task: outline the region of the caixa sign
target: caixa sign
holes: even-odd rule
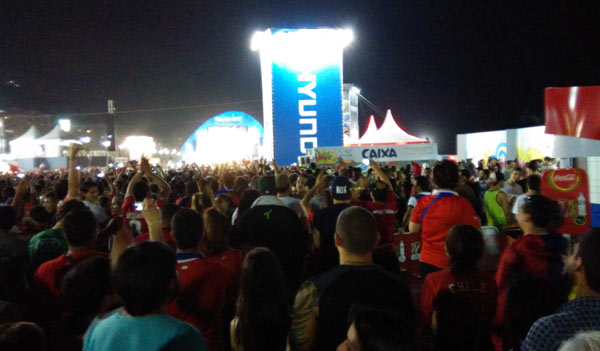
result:
[[[394,148],[366,148],[362,150],[361,154],[363,159],[375,159],[388,158],[392,158],[395,160],[398,156]]]
[[[366,159],[372,159],[381,162],[408,161],[427,160],[434,160],[438,159],[437,148],[437,144],[433,143],[422,143],[420,144],[388,145],[355,146],[357,147],[319,147],[311,151],[311,156],[316,164],[321,165],[334,165],[344,163],[349,163],[360,164]]]

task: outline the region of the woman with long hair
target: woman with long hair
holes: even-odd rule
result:
[[[229,245],[229,239],[230,227],[228,219],[215,208],[209,208],[203,212],[204,222],[204,240],[202,249],[208,259],[216,261],[226,266],[232,274],[233,278],[234,286],[238,285],[241,269],[242,253],[238,250],[232,249]]]
[[[286,350],[287,338],[291,322],[288,294],[280,264],[277,258],[268,248],[258,247],[248,253],[243,263],[241,284],[237,304],[236,316],[232,321],[230,327],[231,345],[233,350],[237,351],[278,350]]]

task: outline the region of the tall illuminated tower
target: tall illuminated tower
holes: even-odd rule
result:
[[[268,29],[253,36],[251,46],[253,50],[260,50],[262,81],[264,137],[264,151],[266,159],[273,159],[280,164],[287,165],[297,162],[299,156],[306,154],[307,149],[319,146],[343,146],[342,109],[342,76],[343,48],[352,41],[353,36],[351,30],[333,29]]]

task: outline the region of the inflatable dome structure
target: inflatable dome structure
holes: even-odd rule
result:
[[[190,163],[205,164],[225,162],[233,160],[251,159],[262,156],[262,146],[264,134],[263,126],[253,117],[243,112],[237,111],[228,111],[213,117],[204,122],[199,128],[195,130],[182,146],[182,156],[183,160]]]

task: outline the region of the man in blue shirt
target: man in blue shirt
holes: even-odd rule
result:
[[[202,335],[191,325],[168,316],[166,310],[171,301],[178,295],[178,281],[176,273],[176,256],[166,244],[158,242],[144,242],[127,248],[120,257],[112,273],[112,279],[115,290],[125,308],[113,314],[92,327],[88,332],[84,342],[84,351],[103,350],[199,350],[203,351],[207,349]]]
[[[521,347],[521,351],[553,351],[558,349],[562,343],[579,332],[594,330],[600,330],[600,229],[594,229],[585,236],[579,244],[578,252],[572,263],[572,267],[577,288],[577,298],[567,303],[554,314],[537,320],[529,331],[527,336]]]

